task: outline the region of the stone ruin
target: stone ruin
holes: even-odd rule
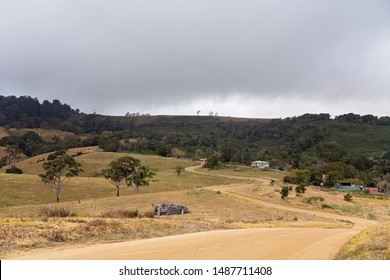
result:
[[[185,213],[183,214],[190,213],[187,207],[182,205],[170,204],[152,204],[154,208],[154,214],[158,216],[158,215],[162,216],[163,215],[178,215],[183,213]]]

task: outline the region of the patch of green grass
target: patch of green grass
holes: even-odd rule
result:
[[[353,214],[357,214],[361,212],[362,211],[362,207],[360,205],[356,204],[347,204],[349,205],[343,204],[339,204],[331,203],[329,204],[330,208],[342,211],[344,213]]]

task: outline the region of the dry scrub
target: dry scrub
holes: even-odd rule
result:
[[[339,260],[347,259],[350,260],[390,260],[390,223],[383,223],[376,226],[367,229],[363,231],[355,236],[346,244],[342,247],[340,251],[335,258]]]
[[[215,223],[204,221],[183,221],[180,219],[163,219],[139,218],[135,219],[101,218],[92,218],[70,217],[65,218],[51,217],[45,217],[41,218],[0,218],[0,253],[1,255],[14,250],[27,249],[59,245],[66,243],[79,243],[139,239],[194,232],[218,229],[233,228],[233,225],[229,225],[222,223]]]

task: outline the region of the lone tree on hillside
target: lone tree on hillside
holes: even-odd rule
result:
[[[177,166],[175,169],[175,173],[176,172],[178,176],[183,172],[185,171],[185,168],[181,166]]]
[[[39,176],[45,187],[47,187],[50,191],[54,191],[56,195],[57,202],[59,202],[60,193],[63,187],[70,179],[72,177],[78,176],[79,173],[84,171],[80,168],[81,164],[72,157],[66,154],[55,157],[42,164],[46,174],[40,174]]]
[[[282,199],[284,200],[287,196],[288,198],[289,192],[290,190],[288,186],[284,186],[284,188],[283,186],[280,192],[281,196],[281,200]]]
[[[103,176],[112,184],[117,188],[117,197],[119,197],[120,191],[120,185],[125,182],[129,186],[135,185],[135,192],[139,193],[138,192],[140,186],[149,184],[148,178],[152,177],[155,174],[149,171],[148,167],[140,165],[140,160],[134,158],[129,156],[125,156],[113,161],[109,164],[109,168],[102,170]]]
[[[151,172],[147,166],[137,166],[134,173],[128,177],[126,179],[126,184],[129,186],[133,186],[134,192],[139,193],[139,188],[143,186],[145,187],[148,186],[150,181],[149,178],[151,178],[156,174],[152,172]]]
[[[15,163],[20,160],[21,160],[23,156],[23,152],[15,145],[8,145],[4,151],[5,152],[5,156],[1,158],[1,165],[5,166],[7,164],[9,169],[15,168]]]

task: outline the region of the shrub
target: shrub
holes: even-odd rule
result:
[[[372,220],[376,220],[376,215],[372,212],[370,210],[367,214],[367,219]]]
[[[319,202],[323,202],[325,199],[323,197],[319,196],[314,196],[304,199],[304,203],[311,204],[314,202],[321,201]]]
[[[122,210],[111,210],[106,212],[101,215],[101,217],[106,218],[135,218],[140,217],[140,214],[138,210],[120,209]]]
[[[348,202],[351,202],[352,201],[352,197],[351,193],[348,193],[344,195],[344,200]]]
[[[216,155],[212,155],[208,157],[205,164],[203,166],[204,168],[213,169],[217,168],[218,167],[220,163],[219,164],[219,159]]]
[[[324,203],[320,205],[322,206],[321,207],[324,209],[332,209],[332,206],[328,204]]]
[[[68,209],[64,208],[56,208],[50,209],[44,208],[40,211],[40,215],[44,217],[73,217],[77,216],[76,213],[73,212]]]
[[[284,198],[288,197],[289,191],[290,191],[288,186],[284,186],[281,190],[280,192],[281,196],[281,199],[286,199]]]
[[[303,185],[302,183],[298,185],[295,189],[296,193],[298,194],[302,194],[306,192],[306,188],[304,184]]]
[[[47,159],[50,160],[52,160],[60,156],[62,156],[66,154],[65,150],[61,150],[57,151],[49,155]]]
[[[23,174],[23,170],[18,168],[15,166],[12,167],[8,169],[6,169],[5,173],[14,174]]]

